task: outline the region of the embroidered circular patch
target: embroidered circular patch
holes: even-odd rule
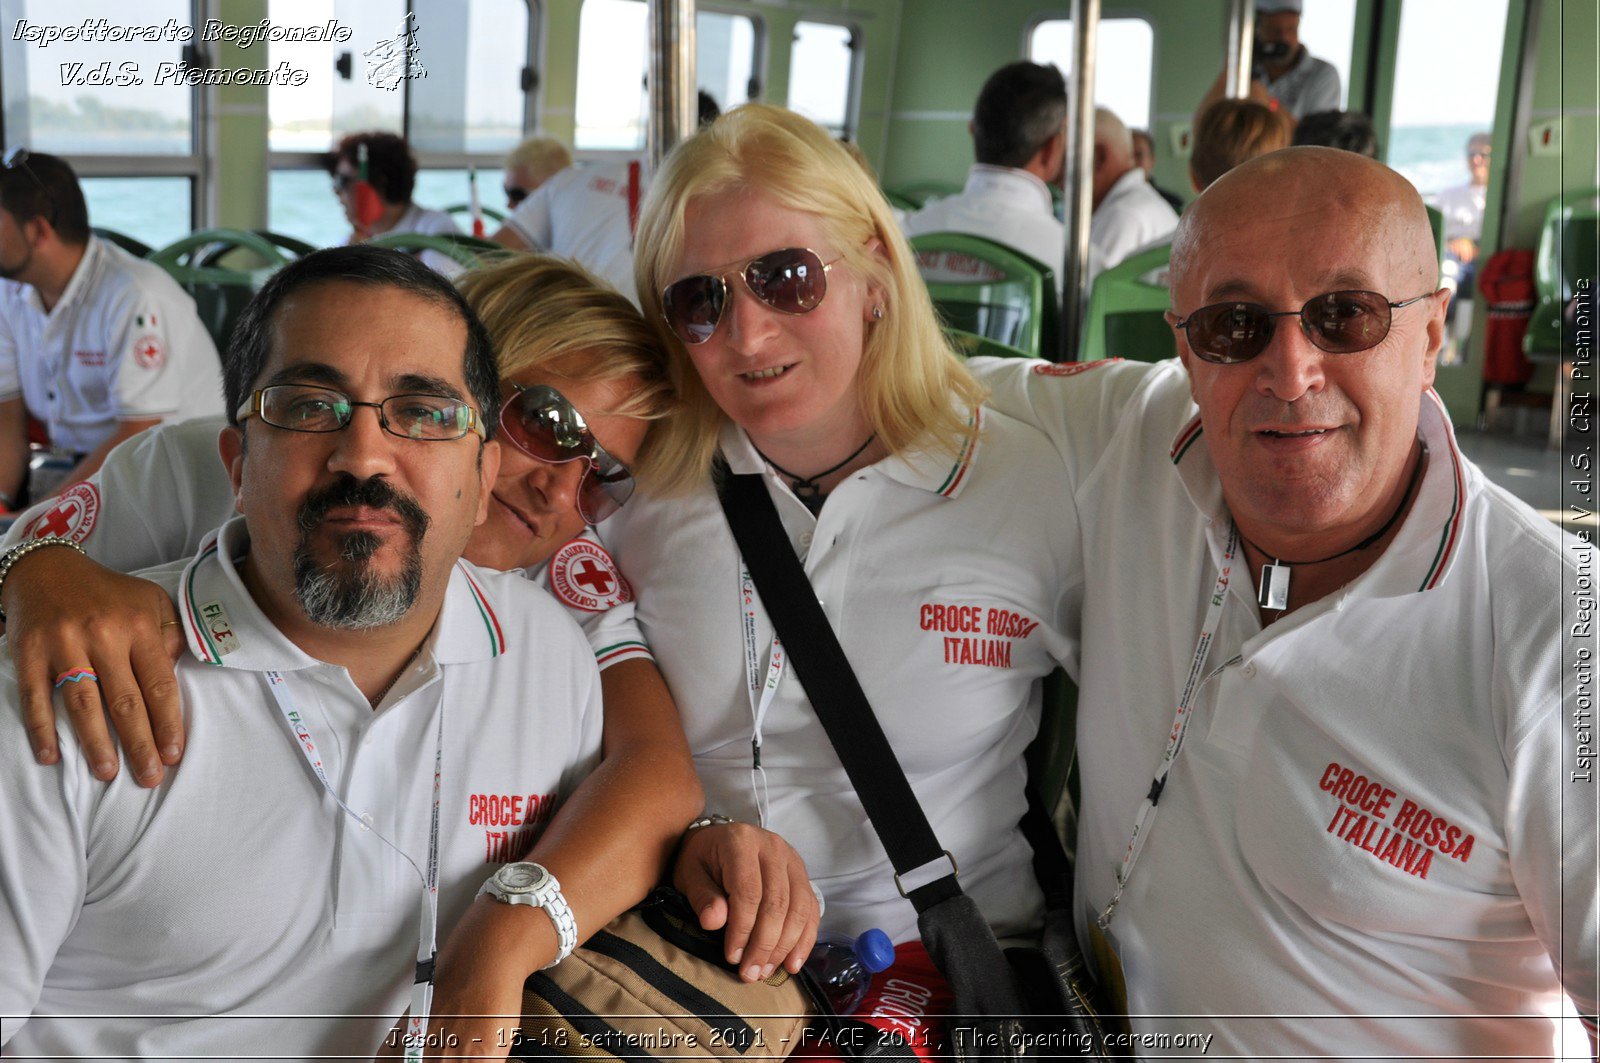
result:
[[[1055,363],[1038,365],[1033,368],[1033,372],[1038,375],[1062,377],[1068,377],[1113,362],[1121,361],[1120,357],[1093,361],[1072,363]]]
[[[159,369],[164,363],[164,349],[158,337],[151,333],[141,334],[133,343],[133,352],[135,360],[139,366],[148,369]]]
[[[550,585],[557,598],[566,604],[590,612],[600,612],[633,600],[631,587],[622,575],[610,555],[602,546],[588,539],[580,538],[563,545],[550,560]]]
[[[77,542],[85,540],[93,529],[100,507],[100,496],[96,486],[87,482],[79,482],[67,488],[52,507],[33,521],[25,533],[28,538],[58,537]]]

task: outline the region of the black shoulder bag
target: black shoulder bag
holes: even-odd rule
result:
[[[1072,922],[1070,869],[1049,818],[1034,799],[1021,826],[1035,850],[1035,869],[1045,890],[1047,913],[1041,946],[1002,950],[978,907],[958,886],[954,857],[941,847],[881,728],[790,543],[760,474],[735,475],[718,465],[718,492],[727,520],[774,628],[895,870],[895,885],[917,910],[920,935],[930,955],[955,992],[955,1012],[951,1019],[953,1051],[959,1063],[1054,1055],[1110,1059],[1087,989],[1089,981]],[[930,882],[907,891],[900,877],[943,860],[950,871]]]

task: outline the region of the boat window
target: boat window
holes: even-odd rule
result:
[[[1149,22],[1141,18],[1105,18],[1100,21],[1097,54],[1095,104],[1111,109],[1130,129],[1150,127],[1154,55],[1154,34]],[[1056,65],[1068,78],[1072,73],[1074,48],[1071,20],[1045,18],[1034,25],[1028,36],[1028,58],[1033,62]],[[1115,62],[1103,61],[1115,56]]]
[[[392,41],[405,33],[407,14],[404,0],[292,0],[268,0],[268,16],[275,24],[308,25],[334,20],[353,31],[348,41],[270,41],[267,46],[269,66],[284,62],[308,75],[302,84],[273,84],[268,91],[270,153],[324,153],[344,134],[365,131],[404,132],[404,92],[401,83],[368,64],[378,56],[364,56],[359,41]]]
[[[1507,0],[1406,0],[1401,13],[1388,143],[1382,146],[1387,163],[1408,178],[1425,197],[1470,181],[1466,145],[1472,134],[1490,130],[1494,119],[1508,7]],[[1439,26],[1450,25],[1449,45],[1441,47]]]
[[[194,185],[203,169],[199,140],[202,93],[184,59],[185,34],[197,43],[195,4],[189,0],[142,0],[136,25],[129,22],[127,0],[86,0],[68,5],[42,0],[0,0],[0,23],[6,30],[0,42],[5,150],[17,146],[69,158],[85,190],[92,225],[116,230],[158,246],[194,229]],[[29,32],[50,27],[96,25],[127,33],[126,39],[54,39],[45,44]],[[215,62],[218,45],[204,45]]]
[[[648,40],[647,5],[641,0],[584,0],[580,16],[574,146],[579,150],[616,150],[636,152],[645,148],[648,123]],[[696,60],[698,87],[710,93],[723,111],[751,99],[758,67],[759,25],[749,16],[702,9],[696,15]]]
[[[854,97],[858,78],[857,48],[859,43],[859,33],[851,26],[829,22],[800,21],[795,24],[790,60],[788,107],[816,121],[837,137],[850,139]]]

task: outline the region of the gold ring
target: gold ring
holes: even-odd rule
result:
[[[179,626],[180,621],[172,620],[161,622],[161,627],[172,626]]]

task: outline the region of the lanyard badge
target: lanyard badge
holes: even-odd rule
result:
[[[440,700],[433,777],[429,845],[426,868],[420,868],[404,850],[375,829],[368,828],[375,837],[403,858],[416,872],[423,887],[416,969],[404,1041],[406,1061],[420,1061],[425,1043],[433,992],[433,968],[437,950],[438,846],[442,772],[442,743],[444,704]],[[357,823],[362,823],[360,816],[340,797],[328,778],[309,727],[281,673],[270,671],[263,673],[274,699],[311,771],[341,810]]]

